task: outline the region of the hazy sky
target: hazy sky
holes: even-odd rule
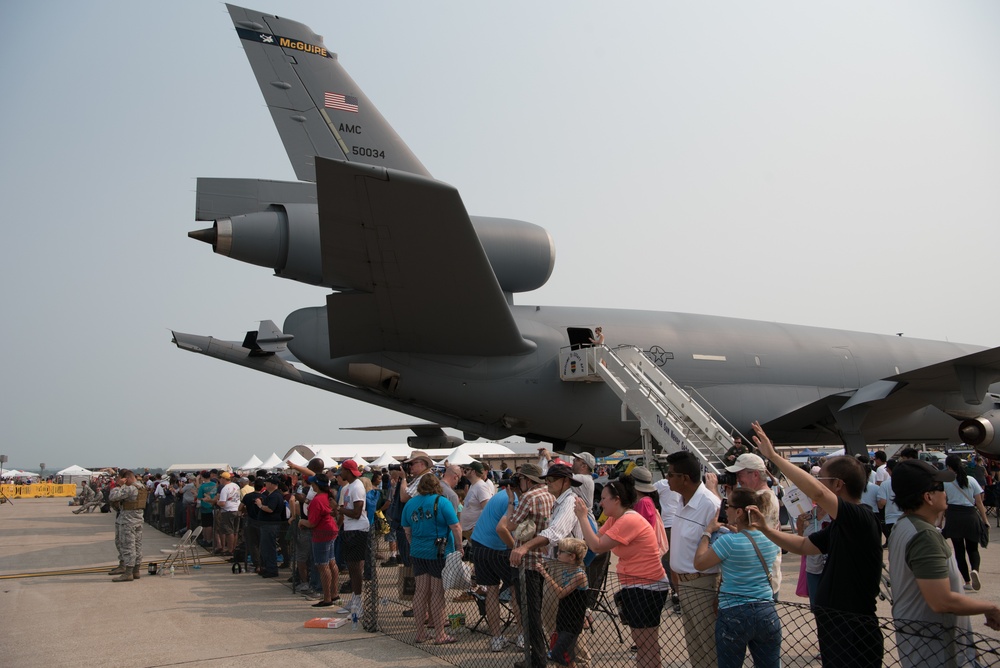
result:
[[[518,297],[518,303],[598,306],[705,313],[983,344],[1000,345],[995,265],[1000,191],[1000,2],[879,2],[358,2],[261,0],[253,6],[312,26],[433,175],[458,187],[470,213],[530,220],[550,230],[557,247],[556,271],[544,289]],[[171,345],[169,329],[238,339],[258,321],[324,302],[324,290],[274,278],[264,269],[224,259],[185,235],[192,228],[196,176],[295,179],[224,5],[210,1],[102,2],[8,0],[0,6],[5,32],[0,48],[2,153],[0,179],[7,243],[3,265],[1,449],[13,466],[150,465],[209,460],[237,463],[300,443],[383,442],[406,436],[339,431],[344,426],[409,422],[409,418],[182,351]]]

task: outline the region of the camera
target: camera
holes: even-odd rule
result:
[[[737,474],[726,471],[718,474],[718,484],[722,486],[737,487]]]
[[[443,559],[445,557],[445,553],[447,541],[446,537],[439,537],[435,539],[435,545],[437,548],[437,555],[439,559]]]
[[[497,488],[504,488],[511,485],[515,485],[518,481],[518,476],[513,476],[511,477],[503,478],[497,482]]]

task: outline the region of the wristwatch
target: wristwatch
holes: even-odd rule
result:
[[[712,534],[710,532],[706,531],[702,532],[701,536],[707,538],[711,541]]]

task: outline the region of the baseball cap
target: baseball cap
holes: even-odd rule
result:
[[[219,474],[221,478],[228,479],[226,480],[231,479],[232,476],[230,472],[224,471]]]
[[[356,462],[353,460],[349,459],[342,462],[341,467],[342,470],[346,470],[356,477],[360,477],[361,473]]]
[[[482,463],[478,461],[473,461],[468,464],[462,465],[462,468],[470,469],[478,473],[483,473],[484,467]]]
[[[750,453],[746,453],[739,456],[736,461],[732,466],[726,467],[726,470],[732,473],[736,473],[743,470],[753,470],[765,473],[767,472],[766,466],[763,459],[758,455]]]
[[[574,454],[574,458],[579,459],[586,463],[592,471],[596,469],[596,461],[595,457],[590,453],[584,452]]]
[[[951,470],[947,468],[939,470],[931,464],[922,460],[903,460],[896,465],[892,472],[891,481],[892,491],[896,497],[901,498],[919,495],[931,490],[936,482],[950,482],[956,480],[956,474]]]
[[[315,483],[319,487],[323,489],[329,488],[330,484],[329,480],[326,475],[322,473],[317,474],[312,476],[307,477],[307,483],[311,484]]]

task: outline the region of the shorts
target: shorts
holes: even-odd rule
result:
[[[231,535],[236,533],[236,528],[238,513],[233,511],[220,511],[218,515],[217,532],[221,535]]]
[[[366,560],[368,553],[368,549],[369,533],[365,531],[354,530],[352,531],[344,531],[340,533],[342,545],[342,552],[344,561],[348,563],[361,562]]]
[[[295,547],[295,559],[296,563],[307,563],[315,544],[312,540],[312,530],[308,528],[299,527]]]
[[[653,590],[634,587],[621,588],[619,593],[621,600],[621,614],[624,622],[633,629],[658,627],[661,622],[661,613],[667,597],[669,593],[668,590]]]
[[[412,565],[414,576],[418,576],[428,574],[433,578],[441,579],[443,570],[445,563],[445,559],[423,559],[411,556]]]
[[[334,541],[317,542],[311,543],[311,552],[314,565],[320,566],[328,564],[334,560]],[[305,561],[304,554],[301,561]]]
[[[204,528],[209,528],[213,527],[214,521],[214,512],[209,512],[205,513],[200,513],[200,525]]]
[[[484,586],[497,586],[501,585],[508,586],[517,578],[516,571],[510,565],[510,550],[497,550],[486,547],[476,541],[470,541],[470,548],[472,561],[475,567],[476,584]]]

